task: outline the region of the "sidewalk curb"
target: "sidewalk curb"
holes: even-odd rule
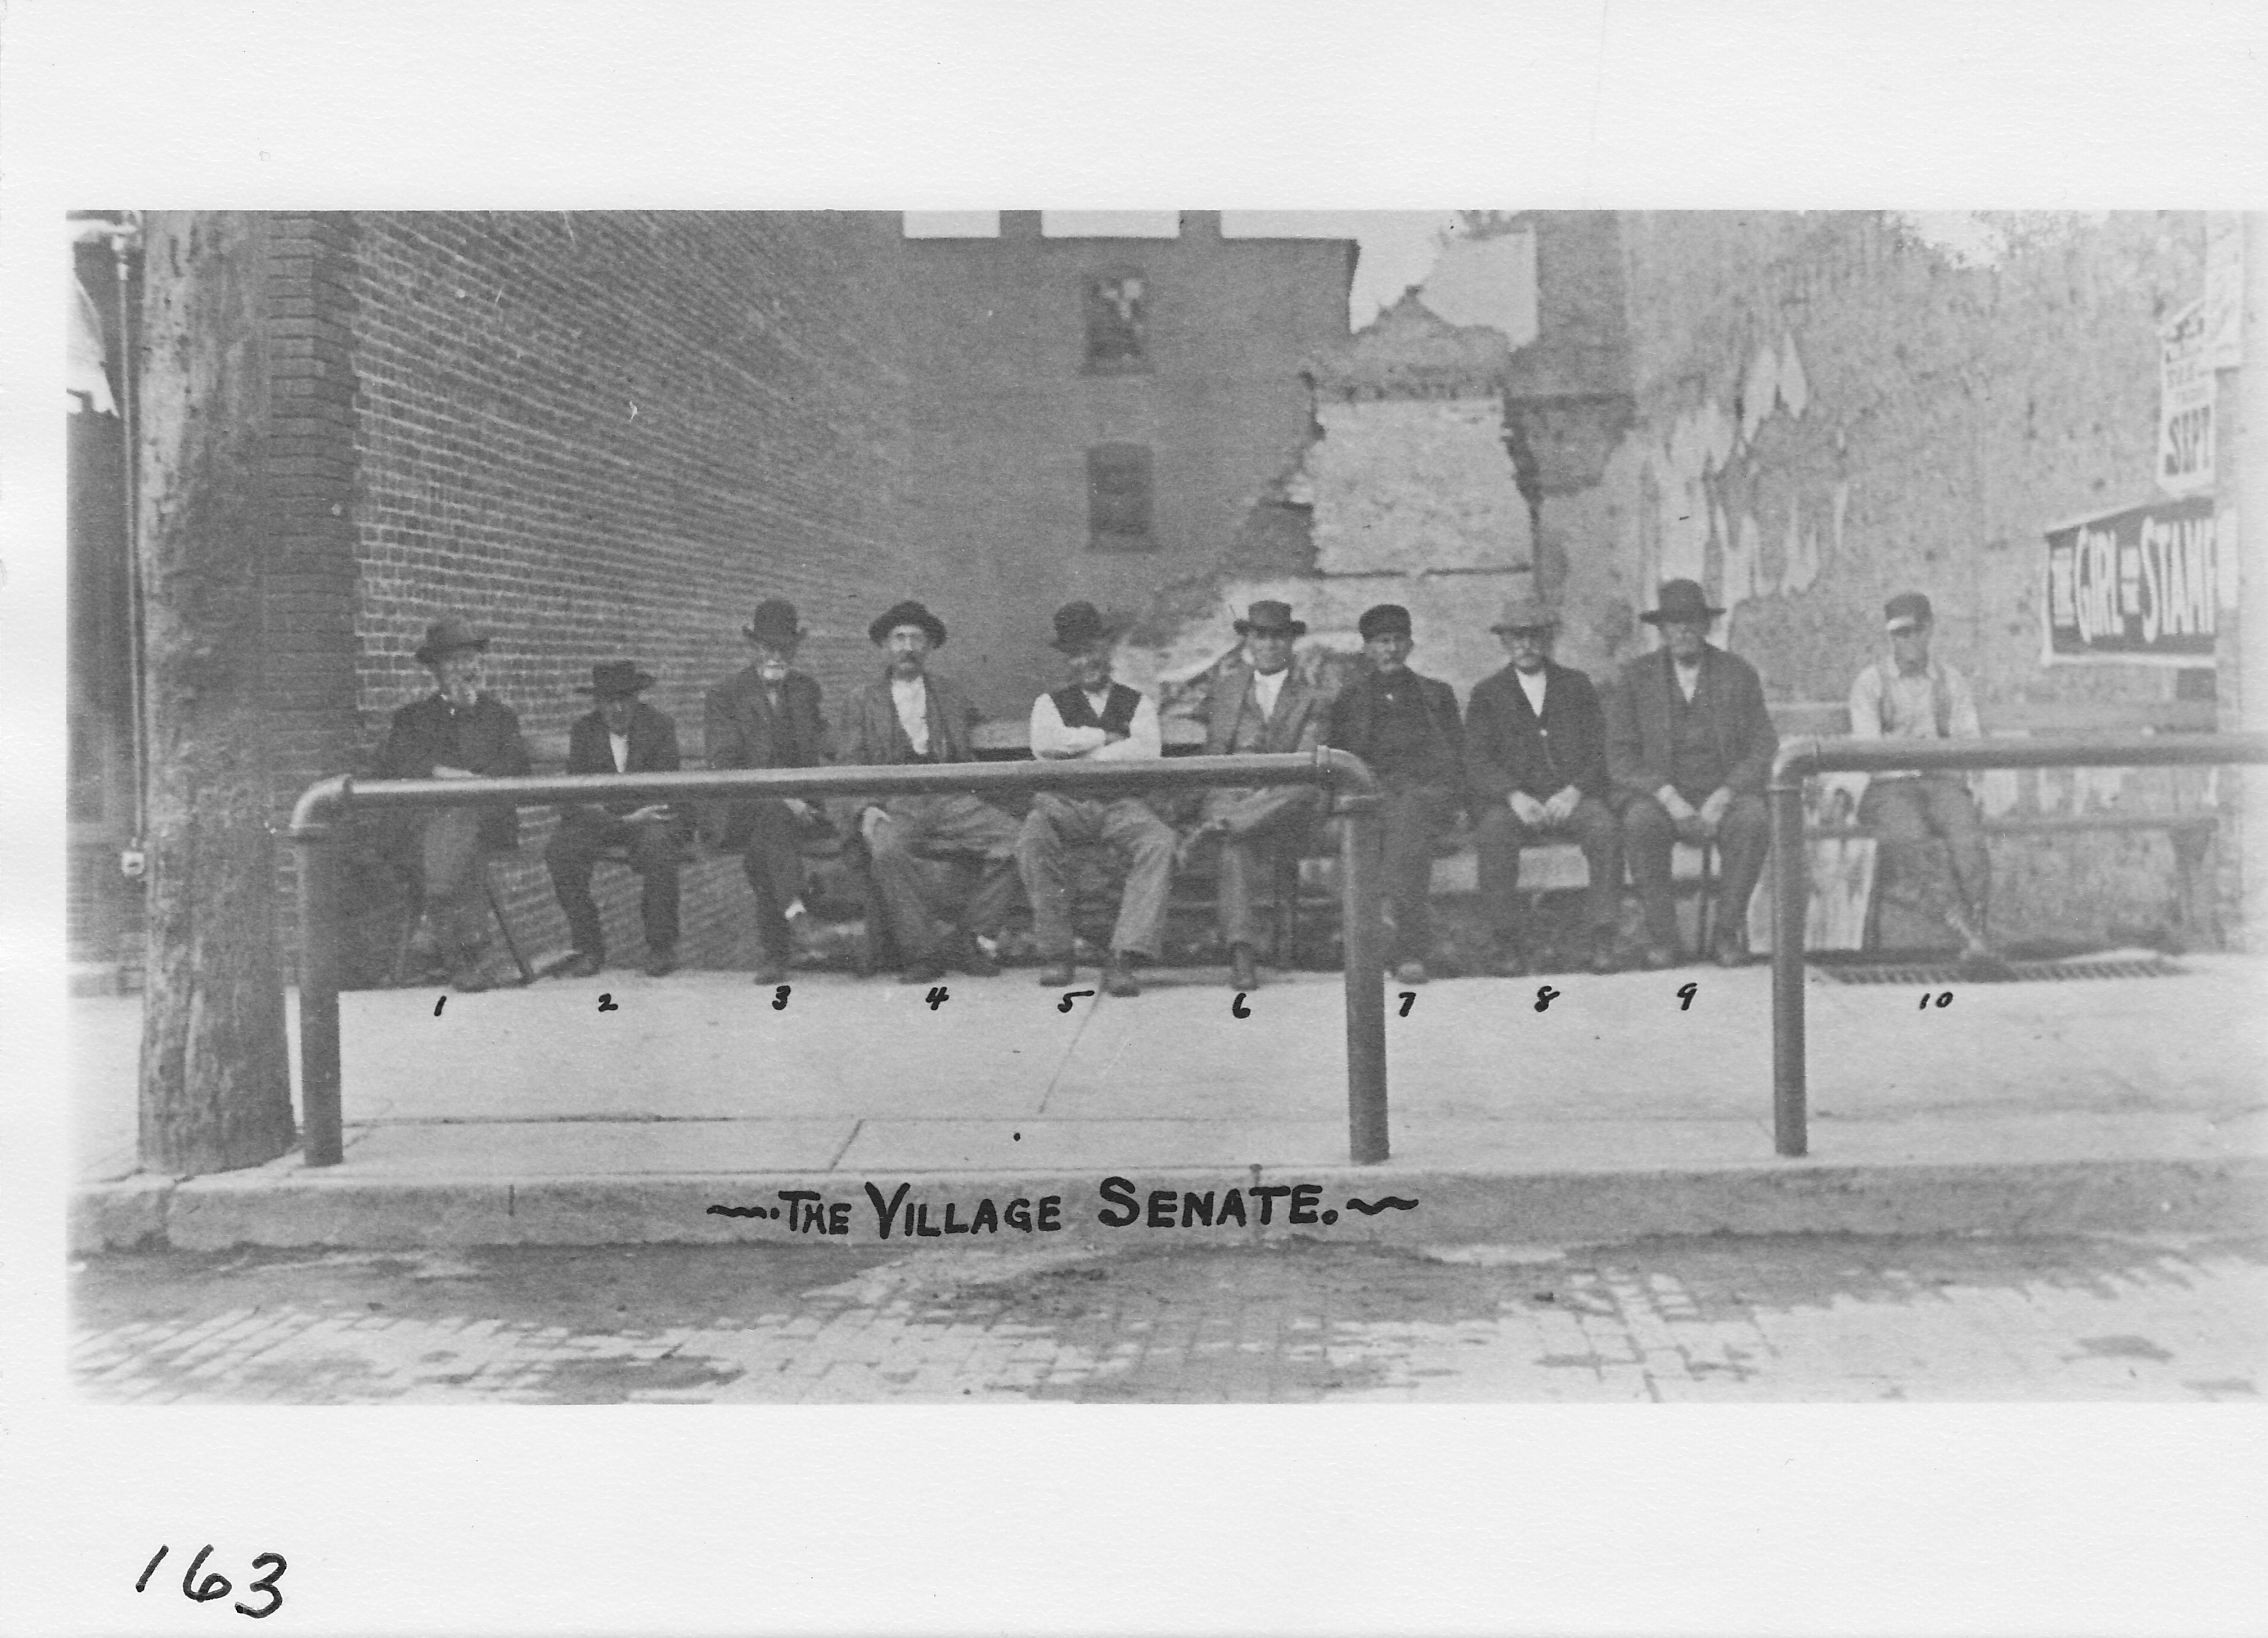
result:
[[[1141,1216],[1123,1227],[1106,1226],[1099,1214],[1129,1209],[1101,1196],[1102,1174],[903,1172],[868,1178],[843,1173],[666,1174],[504,1178],[380,1177],[305,1169],[294,1156],[258,1169],[180,1181],[144,1175],[76,1188],[69,1200],[68,1240],[73,1253],[129,1250],[215,1251],[236,1246],[357,1248],[662,1243],[877,1243],[878,1213],[863,1186],[871,1181],[887,1199],[906,1184],[903,1212],[923,1203],[941,1220],[949,1201],[963,1222],[988,1199],[1004,1214],[1012,1200],[1058,1199],[1059,1229],[933,1232],[887,1243],[927,1251],[1029,1239],[1084,1244],[1233,1243],[1297,1236],[1377,1243],[1609,1243],[1654,1236],[1796,1234],[2029,1236],[2113,1231],[2255,1234],[2268,1227],[2268,1155],[2223,1158],[1977,1164],[1837,1164],[1803,1161],[1653,1171],[1455,1172],[1378,1168],[1155,1169],[1126,1177]],[[846,1233],[797,1232],[793,1216],[720,1215],[711,1206],[771,1211],[783,1191],[814,1191]],[[1149,1210],[1178,1219],[1183,1195],[1213,1193],[1223,1210],[1233,1189],[1247,1209],[1247,1225],[1152,1227]],[[1338,1212],[1336,1222],[1292,1223],[1289,1198],[1271,1195],[1265,1228],[1251,1190],[1313,1184],[1305,1209]],[[1418,1202],[1414,1209],[1348,1210],[1350,1198],[1373,1204],[1388,1196]]]

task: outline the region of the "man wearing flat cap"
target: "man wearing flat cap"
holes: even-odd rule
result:
[[[1963,963],[1988,969],[1999,962],[1987,937],[1991,867],[1979,811],[1962,776],[1956,771],[1878,772],[1867,778],[1858,819],[1878,836],[1887,871],[1920,882],[1925,903],[1937,908],[1962,941]],[[1862,669],[1854,681],[1849,700],[1852,734],[1858,738],[1934,740],[1981,737],[1981,725],[1969,685],[1959,670],[1931,656],[1933,612],[1926,594],[1907,591],[1888,600],[1883,613],[1890,654]],[[1948,889],[1933,839],[1941,839],[1951,881]]]
[[[1101,983],[1107,994],[1126,998],[1140,993],[1133,969],[1158,958],[1172,879],[1175,840],[1172,830],[1137,795],[1111,797],[1041,790],[1035,793],[1018,842],[1018,863],[1031,906],[1035,933],[1045,965],[1038,982],[1042,988],[1064,988],[1074,982],[1074,944],[1064,855],[1071,845],[1102,842],[1123,856],[1128,870]],[[1162,756],[1161,729],[1155,701],[1111,677],[1113,637],[1095,605],[1080,600],[1056,611],[1054,646],[1066,656],[1067,686],[1036,697],[1030,718],[1031,747],[1035,759],[1106,761],[1153,759]]]
[[[1672,847],[1678,841],[1717,846],[1722,870],[1713,954],[1719,965],[1739,965],[1748,958],[1745,926],[1749,900],[1760,876],[1769,840],[1764,787],[1778,742],[1755,668],[1706,641],[1711,624],[1725,610],[1711,606],[1697,582],[1680,579],[1661,584],[1657,608],[1640,616],[1663,632],[1663,647],[1628,662],[1607,702],[1609,770],[1617,794],[1624,846],[1645,914],[1646,966],[1668,967],[1680,959],[1671,873]]]
[[[604,935],[590,886],[594,866],[604,850],[620,846],[641,880],[641,915],[647,951],[644,972],[658,978],[674,970],[679,932],[680,851],[685,828],[683,818],[667,803],[620,801],[560,806],[560,824],[544,854],[556,896],[569,925],[572,951],[562,972],[577,977],[594,976],[605,965]],[[595,709],[571,724],[565,773],[571,776],[675,771],[681,766],[674,721],[637,697],[656,681],[630,660],[595,663],[591,685],[577,690],[594,697]]]
[[[976,976],[992,976],[999,968],[980,940],[998,933],[1015,900],[1018,825],[1008,815],[969,793],[850,798],[839,805],[839,823],[859,839],[868,857],[871,919],[902,963],[904,982],[928,984],[943,976],[947,964]],[[840,760],[853,764],[974,762],[972,731],[981,717],[976,705],[953,683],[928,671],[928,657],[946,640],[945,623],[919,602],[908,600],[879,615],[869,627],[870,638],[888,657],[885,674],[856,692],[850,703]],[[978,870],[978,882],[952,926],[941,926],[932,909],[921,867],[924,860],[964,861]]]
[[[431,623],[414,657],[435,677],[435,692],[394,712],[376,762],[381,778],[448,779],[525,775],[530,764],[515,712],[480,685],[489,638],[460,619],[446,618]],[[417,941],[429,946],[449,969],[451,987],[465,992],[490,988],[482,967],[487,927],[483,872],[487,854],[517,846],[518,809],[509,802],[488,806],[423,808],[410,814],[405,826],[416,851],[423,903]]]
[[[1463,745],[1455,694],[1447,683],[1415,674],[1406,663],[1414,646],[1410,615],[1401,604],[1381,604],[1367,609],[1358,620],[1366,664],[1360,674],[1332,701],[1325,742],[1360,757],[1377,774],[1382,791],[1382,847],[1386,897],[1394,925],[1388,961],[1398,983],[1415,985],[1427,982],[1426,960],[1431,951],[1430,895],[1435,838],[1454,821],[1463,787]]]
[[[1604,712],[1588,676],[1550,658],[1559,615],[1545,600],[1529,592],[1507,600],[1492,628],[1507,651],[1509,665],[1476,685],[1469,705],[1465,740],[1469,784],[1477,811],[1478,882],[1483,911],[1495,945],[1490,969],[1499,976],[1518,977],[1533,970],[1536,954],[1522,918],[1518,886],[1521,848],[1547,839],[1572,838],[1580,846],[1590,876],[1583,904],[1589,967],[1601,974],[1614,970],[1622,874],[1621,833],[1611,808]]]
[[[1298,677],[1291,664],[1295,641],[1308,630],[1282,601],[1261,600],[1250,604],[1248,617],[1233,622],[1242,648],[1214,670],[1204,703],[1206,755],[1260,754],[1311,751],[1322,741],[1329,700]],[[1309,786],[1214,789],[1205,794],[1199,826],[1183,845],[1185,855],[1211,837],[1220,841],[1218,904],[1221,931],[1231,954],[1231,986],[1246,992],[1258,987],[1256,917],[1253,899],[1274,848],[1299,845],[1322,808],[1322,794]]]
[[[709,691],[704,705],[704,751],[711,769],[814,768],[825,760],[826,724],[821,714],[821,689],[816,679],[792,666],[805,631],[793,602],[774,597],[759,603],[743,633],[753,652],[752,663]],[[726,804],[716,842],[721,851],[740,852],[755,908],[758,951],[755,984],[768,988],[780,982],[788,970],[793,949],[792,928],[802,914],[802,832],[824,827],[814,806],[800,798],[762,797]]]

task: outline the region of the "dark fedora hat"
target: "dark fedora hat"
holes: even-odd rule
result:
[[[928,633],[932,647],[942,647],[947,639],[945,623],[917,601],[908,599],[901,601],[877,617],[869,626],[870,641],[877,645],[884,643],[892,631],[904,625],[917,625]]]
[[[1115,633],[1094,603],[1080,599],[1065,604],[1054,613],[1055,635],[1051,646],[1068,653],[1085,652],[1110,640]]]
[[[1359,634],[1365,642],[1381,635],[1394,634],[1407,638],[1412,635],[1411,616],[1405,606],[1389,603],[1373,606],[1360,615],[1358,624]]]
[[[431,665],[448,653],[468,649],[485,651],[490,646],[490,638],[475,631],[468,623],[450,616],[428,624],[423,642],[414,653],[414,658],[419,664]]]
[[[1238,635],[1245,635],[1254,632],[1270,633],[1285,632],[1295,638],[1305,634],[1309,630],[1305,623],[1293,618],[1288,603],[1275,600],[1259,600],[1250,604],[1247,618],[1233,621],[1233,629]]]
[[[654,684],[657,679],[639,669],[633,660],[596,662],[593,668],[593,683],[587,686],[578,686],[577,692],[594,695],[602,699],[631,696]]]
[[[807,630],[799,624],[798,612],[794,604],[786,599],[767,599],[756,606],[748,626],[744,627],[744,635],[751,640],[771,642],[794,642],[807,635]]]
[[[1657,609],[1640,614],[1642,621],[1658,625],[1668,622],[1704,622],[1725,614],[1724,609],[1709,604],[1701,585],[1690,579],[1680,579],[1663,582],[1659,588]]]

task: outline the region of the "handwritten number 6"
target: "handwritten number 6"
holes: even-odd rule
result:
[[[1247,992],[1238,992],[1232,1004],[1232,1015],[1241,1019],[1251,1015],[1249,1010],[1245,1004]]]
[[[225,1597],[232,1589],[232,1583],[223,1575],[217,1572],[205,1577],[202,1583],[192,1588],[199,1569],[214,1549],[212,1544],[207,1544],[194,1558],[183,1577],[182,1590],[185,1596],[195,1601],[205,1602]]]
[[[251,1566],[256,1570],[269,1565],[274,1567],[268,1574],[248,1584],[247,1592],[266,1592],[270,1600],[265,1608],[254,1610],[241,1603],[232,1605],[237,1612],[254,1619],[264,1619],[279,1608],[283,1601],[280,1590],[276,1584],[287,1568],[286,1560],[280,1554],[268,1553],[256,1555]]]

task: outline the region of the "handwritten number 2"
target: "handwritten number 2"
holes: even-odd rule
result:
[[[265,1552],[254,1558],[252,1567],[256,1570],[265,1566],[274,1566],[268,1574],[247,1584],[247,1592],[266,1592],[270,1599],[266,1607],[255,1610],[241,1603],[232,1605],[237,1612],[254,1619],[264,1619],[279,1608],[283,1601],[280,1590],[276,1584],[288,1567],[283,1555]]]

